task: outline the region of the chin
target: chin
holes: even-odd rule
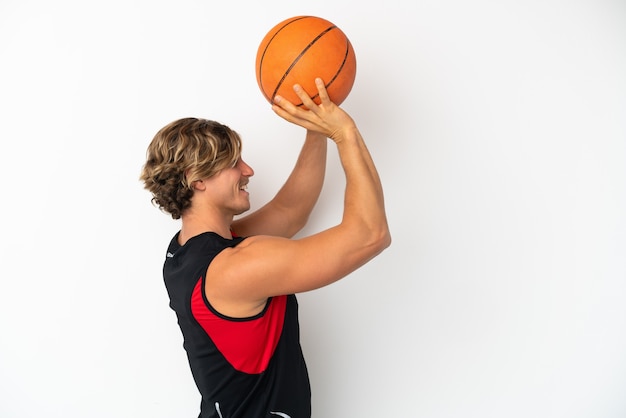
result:
[[[250,209],[250,206],[246,206],[248,207],[241,209],[237,211],[236,211],[235,215],[237,216],[242,214],[246,212]]]

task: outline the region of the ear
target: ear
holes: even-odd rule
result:
[[[193,190],[202,191],[206,190],[206,186],[203,180],[197,180],[193,182],[192,183],[192,188]]]

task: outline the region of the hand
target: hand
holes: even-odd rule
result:
[[[337,143],[341,142],[346,131],[357,128],[354,121],[346,112],[331,101],[326,90],[324,83],[321,78],[316,78],[315,82],[321,102],[318,106],[299,84],[294,85],[294,90],[298,96],[302,101],[304,108],[297,107],[292,103],[280,96],[275,97],[272,109],[277,115],[290,122],[309,130],[321,133],[330,138]]]

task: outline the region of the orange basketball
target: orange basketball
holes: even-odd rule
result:
[[[316,103],[320,103],[314,81],[316,77],[322,77],[331,100],[338,105],[344,101],[352,89],[356,74],[356,57],[352,46],[348,38],[336,25],[322,18],[311,16],[298,16],[284,20],[272,28],[263,39],[258,48],[256,59],[256,75],[258,84],[265,98],[271,103],[275,96],[279,95],[299,106],[303,103],[292,89],[294,84],[300,84]]]

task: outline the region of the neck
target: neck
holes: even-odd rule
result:
[[[192,211],[181,216],[182,224],[179,236],[179,242],[181,245],[191,238],[205,232],[213,232],[227,239],[232,239],[232,236],[230,228],[232,221],[232,217],[222,218],[211,216],[207,213],[205,213],[200,216]]]

